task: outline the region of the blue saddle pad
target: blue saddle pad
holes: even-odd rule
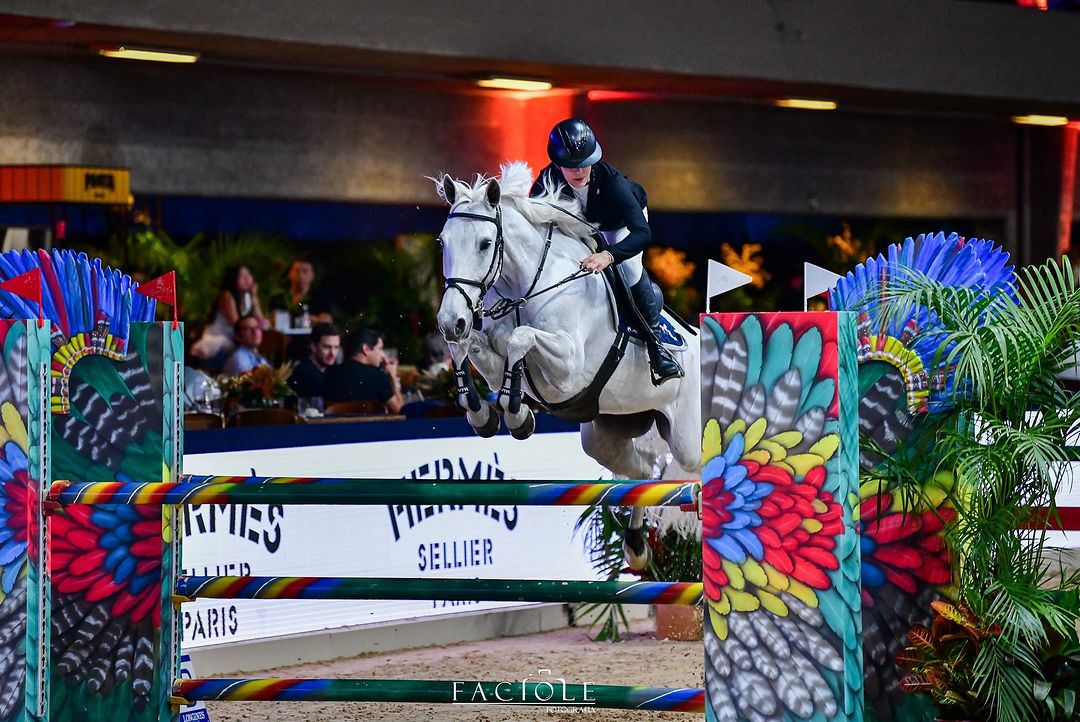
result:
[[[679,334],[674,322],[666,316],[662,315],[660,321],[660,335],[663,346],[673,351],[682,351],[686,349],[686,340]],[[620,319],[620,330],[626,333],[632,338],[644,344],[644,340],[636,327]]]

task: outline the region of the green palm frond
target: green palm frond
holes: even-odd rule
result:
[[[1075,639],[1080,612],[1074,591],[1080,584],[1080,573],[1058,573],[1054,582],[1046,582],[1053,570],[1047,552],[1048,533],[1070,453],[1070,433],[1080,426],[1080,397],[1062,386],[1058,374],[1073,365],[1080,340],[1080,290],[1068,261],[1063,259],[1018,270],[1014,296],[946,286],[911,272],[892,278],[880,302],[886,323],[910,317],[918,306],[928,311],[934,327],[927,332],[936,349],[932,367],[953,369],[953,408],[936,420],[926,434],[933,443],[933,459],[943,467],[954,470],[957,480],[952,499],[958,518],[946,528],[947,541],[956,552],[959,587],[963,602],[998,634],[981,648],[972,669],[975,688],[999,722],[1043,722],[1044,705],[1034,694],[1044,680],[1042,663],[1055,638]],[[914,487],[926,472],[907,455],[884,465],[878,473],[893,488]],[[1050,508],[1050,517],[1032,510]]]

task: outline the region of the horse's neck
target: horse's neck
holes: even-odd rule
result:
[[[578,240],[564,235],[556,228],[551,231],[551,245],[545,256],[549,228],[547,224],[533,225],[515,211],[510,213],[504,211],[504,265],[500,281],[495,285],[505,295],[520,298],[528,293],[543,263],[543,269],[534,289],[538,290],[552,284],[574,273],[578,268],[578,262],[587,252],[587,248]]]

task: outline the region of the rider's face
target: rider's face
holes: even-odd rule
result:
[[[585,166],[581,168],[566,168],[560,167],[563,176],[567,183],[576,188],[583,188],[588,184],[591,172],[591,166]]]

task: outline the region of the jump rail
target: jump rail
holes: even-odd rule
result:
[[[54,481],[50,488],[49,502],[64,504],[160,504],[167,505],[238,504],[423,505],[438,504],[478,505],[505,504],[528,506],[697,506],[701,485],[695,481],[668,482],[642,481],[575,483],[543,481],[531,482],[423,482],[381,479],[182,475],[179,482],[149,483]]]
[[[177,681],[173,687],[173,704],[187,704],[197,701],[337,701],[448,704],[492,704],[526,706],[586,707],[651,711],[704,712],[705,694],[703,689],[641,687],[566,683],[559,679],[535,682],[493,682],[426,680],[254,679],[191,679]]]
[[[186,576],[177,578],[174,601],[181,602],[201,598],[240,599],[313,599],[368,600],[372,599],[520,601],[527,602],[610,602],[628,604],[670,604],[693,605],[701,602],[703,583],[530,580],[321,577]]]

